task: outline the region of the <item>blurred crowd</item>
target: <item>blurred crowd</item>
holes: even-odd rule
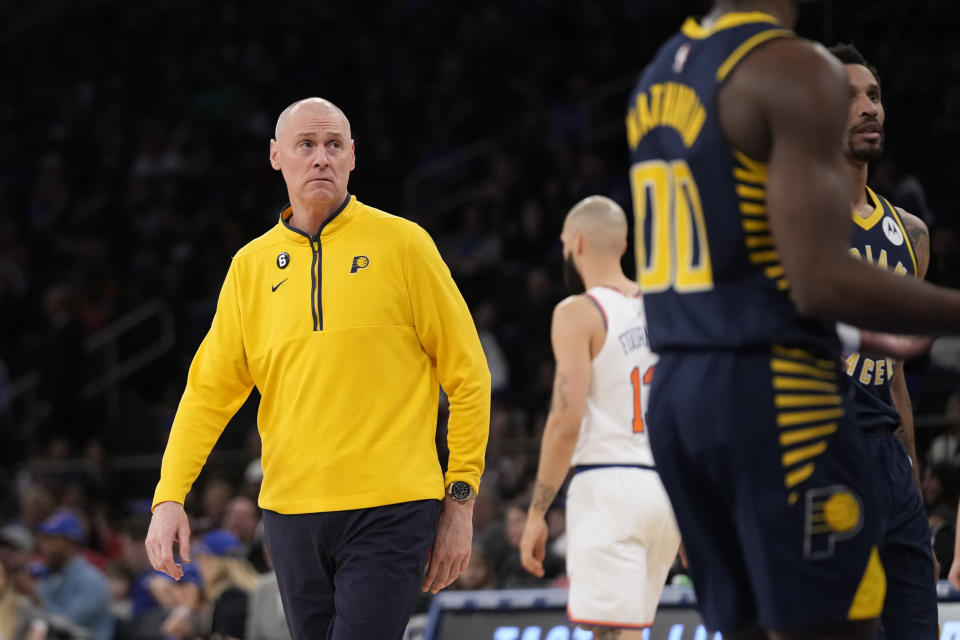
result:
[[[41,0],[16,9],[0,7],[0,52],[8,90],[0,94],[0,198],[7,211],[0,219],[0,524],[0,638],[89,637],[106,638],[282,637],[277,596],[261,541],[256,498],[259,481],[256,393],[228,427],[187,505],[197,535],[186,579],[176,584],[148,570],[142,546],[159,459],[192,355],[207,327],[232,253],[275,222],[286,192],[266,160],[276,114],[297,98],[318,94],[339,104],[351,119],[358,160],[350,191],[369,204],[420,222],[436,240],[475,317],[493,377],[494,392],[487,469],[477,509],[474,559],[457,589],[563,584],[564,516],[562,500],[550,511],[551,549],[543,582],[523,573],[516,551],[554,376],[548,332],[551,309],[563,297],[558,236],[563,214],[580,197],[601,192],[630,207],[622,117],[628,86],[664,37],[708,2],[507,0],[468,4],[420,0],[380,3],[375,12],[348,2],[141,2]],[[960,5],[950,0],[884,1],[857,6],[827,1],[804,6],[799,32],[828,42],[853,41],[880,68],[887,115],[887,155],[872,168],[871,185],[929,224],[932,242],[931,281],[960,287],[960,219],[954,211],[952,166],[942,158],[960,146],[960,52],[951,29],[960,19]],[[922,484],[945,572],[949,568],[960,476],[960,347],[945,339],[906,369],[918,426]],[[174,347],[104,392],[86,390],[83,383],[104,374],[104,353],[90,339],[153,299],[173,313]],[[156,341],[156,331],[141,326],[111,345],[121,361]],[[442,454],[445,407],[441,407],[437,441]]]

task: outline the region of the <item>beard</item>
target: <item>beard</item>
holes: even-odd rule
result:
[[[564,283],[568,291],[572,295],[579,295],[585,293],[586,289],[582,278],[574,263],[571,253],[564,258],[563,273],[563,277]]]
[[[855,134],[851,134],[848,140],[848,155],[859,161],[868,163],[878,159],[882,156],[885,139],[885,134],[881,131],[880,139],[876,143],[858,145],[855,141]]]

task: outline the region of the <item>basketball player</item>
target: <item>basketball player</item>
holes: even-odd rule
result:
[[[938,636],[937,593],[931,574],[933,563],[930,529],[923,500],[919,493],[912,409],[901,362],[888,358],[873,358],[856,351],[846,358],[846,370],[853,388],[851,408],[856,422],[868,435],[867,443],[873,454],[882,498],[880,502],[883,538],[879,551],[886,572],[888,589],[881,620],[879,637],[935,640]],[[829,51],[844,64],[850,87],[849,113],[844,148],[853,190],[853,241],[850,254],[902,276],[924,277],[929,263],[929,233],[922,220],[893,205],[867,187],[868,163],[880,157],[883,152],[885,115],[878,72],[852,44],[835,46]]]
[[[704,20],[691,20],[659,50],[631,95],[626,119],[637,234],[638,268],[652,350],[660,355],[647,412],[652,451],[683,536],[699,608],[708,627],[723,630],[725,638],[872,638],[887,588],[880,557],[881,519],[873,479],[875,462],[845,403],[848,381],[839,368],[841,352],[832,321],[888,332],[955,333],[960,329],[960,293],[880,270],[850,255],[850,180],[841,146],[849,104],[848,82],[842,65],[821,46],[794,36],[790,29],[797,19],[799,0],[717,0]]]
[[[530,573],[542,577],[547,535],[545,515],[572,465],[574,474],[567,493],[567,569],[570,580],[568,612],[571,621],[594,630],[594,638],[641,639],[643,628],[651,626],[666,576],[679,548],[679,535],[669,502],[655,469],[643,418],[643,408],[656,357],[648,348],[642,301],[637,285],[623,274],[619,261],[626,250],[627,220],[621,207],[608,198],[593,195],[576,204],[568,213],[562,232],[565,281],[572,295],[558,304],[553,314],[551,335],[556,364],[554,395],[543,436],[538,474],[520,546],[522,564]]]

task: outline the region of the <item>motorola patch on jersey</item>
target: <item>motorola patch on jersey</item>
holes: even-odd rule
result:
[[[903,234],[895,220],[888,216],[885,216],[882,222],[882,228],[888,240],[895,246],[901,246],[904,242]]]

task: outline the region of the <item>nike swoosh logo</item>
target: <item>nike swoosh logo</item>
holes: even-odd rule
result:
[[[274,292],[289,278],[287,278],[276,284],[277,285],[272,286],[272,291]]]

